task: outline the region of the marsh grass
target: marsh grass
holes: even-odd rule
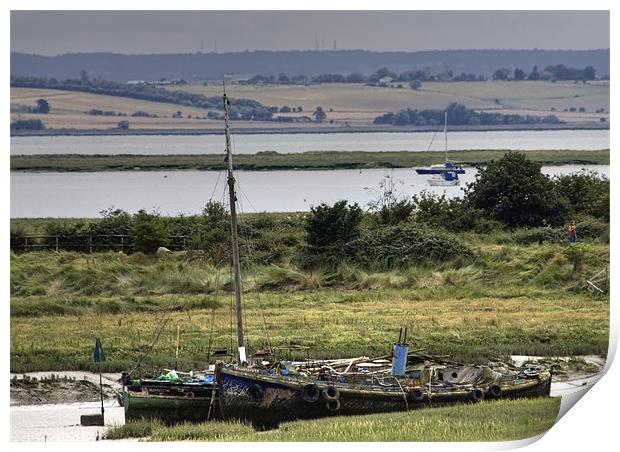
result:
[[[387,354],[401,324],[409,327],[412,346],[466,361],[481,361],[513,354],[539,355],[606,354],[609,329],[609,295],[593,296],[584,290],[585,280],[609,263],[609,245],[604,243],[580,243],[573,246],[551,243],[526,245],[504,244],[479,236],[461,235],[474,252],[473,257],[435,263],[428,262],[382,272],[343,264],[335,269],[299,270],[289,264],[247,267],[244,272],[244,307],[246,336],[250,349],[293,342],[310,346],[316,358]],[[11,370],[18,372],[41,370],[95,369],[90,359],[95,336],[102,336],[108,357],[105,370],[128,370],[139,364],[139,372],[146,373],[177,364],[180,370],[202,369],[215,349],[233,349],[234,329],[229,271],[214,267],[194,253],[178,252],[163,257],[116,253],[31,252],[11,255]],[[177,325],[181,328],[181,352],[178,364],[174,361]]]
[[[138,421],[110,429],[106,435],[106,439],[118,439],[130,437],[147,437],[151,441],[347,441],[507,441],[527,438],[544,433],[553,426],[559,410],[560,398],[545,398],[496,401],[410,411],[362,416],[340,417],[282,423],[278,429],[261,432],[257,432],[250,426],[237,421],[225,422],[185,423],[169,426],[156,422]]]
[[[76,154],[54,155],[41,155],[11,156],[10,161],[11,171],[26,171],[30,172],[43,171],[118,171],[139,169],[144,171],[171,170],[225,170],[225,163],[218,155],[80,155]],[[312,151],[292,154],[269,153],[238,155],[234,158],[236,170],[305,170],[328,169],[393,168],[408,168],[436,163],[437,153],[427,151],[411,152],[407,151],[365,152],[356,151],[348,152],[325,151],[321,152]],[[609,164],[609,150],[598,150],[586,152],[570,150],[542,150],[540,151],[524,151],[530,159],[546,164]],[[502,156],[506,152],[499,150],[468,150],[464,151],[451,151],[451,158],[466,165],[483,165]]]

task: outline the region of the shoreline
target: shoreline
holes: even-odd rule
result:
[[[350,126],[332,125],[313,125],[306,127],[252,127],[236,126],[235,134],[240,135],[293,134],[322,134],[345,133],[412,133],[435,132],[440,129],[435,126],[402,126],[380,125]],[[17,137],[81,136],[120,136],[143,135],[151,136],[164,135],[184,136],[201,135],[223,135],[223,130],[217,123],[218,127],[210,128],[182,129],[130,129],[126,130],[116,129],[49,129],[38,131],[31,130],[19,131],[11,131],[10,138]],[[574,123],[548,124],[522,124],[482,125],[478,126],[468,125],[454,125],[449,127],[449,131],[472,132],[517,131],[581,130],[610,130],[610,123],[578,122]]]

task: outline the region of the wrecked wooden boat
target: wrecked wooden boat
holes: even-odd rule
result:
[[[203,421],[210,418],[214,418],[217,414],[214,409],[214,388],[213,372],[208,372],[188,378],[173,378],[178,374],[174,371],[170,371],[160,379],[130,379],[128,374],[124,373],[122,379],[124,388],[121,396],[121,400],[125,413],[125,420],[146,419],[158,419],[168,422],[191,421]]]
[[[171,422],[190,420],[202,421],[212,419],[217,416],[214,410],[215,402],[213,371],[204,371],[202,378],[198,379],[188,373],[189,378],[178,378],[180,372],[173,370],[167,374],[173,374],[174,378],[151,379],[132,379],[131,372],[122,376],[123,389],[121,397],[126,419],[155,418]],[[232,255],[232,270],[234,277],[235,306],[237,321],[238,357],[240,363],[247,362],[244,342],[241,303],[241,282],[236,205],[237,201],[229,128],[229,100],[226,94],[224,84],[223,104],[227,170],[227,181],[230,204],[230,232]],[[177,331],[177,355],[178,351],[178,329]]]
[[[236,418],[251,422],[259,428],[272,428],[284,421],[340,415],[358,415],[399,411],[460,403],[475,403],[490,399],[550,396],[551,373],[543,367],[516,367],[499,363],[494,365],[476,366],[443,361],[408,353],[406,343],[395,344],[392,362],[385,360],[352,360],[343,371],[328,365],[321,366],[318,371],[308,368],[308,363],[282,363],[276,367],[267,369],[251,368],[235,365],[216,365],[218,399],[224,419]]]

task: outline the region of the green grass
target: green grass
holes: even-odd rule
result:
[[[149,441],[306,441],[310,442],[335,441],[365,442],[374,441],[506,441],[522,439],[542,434],[552,427],[558,414],[560,398],[546,398],[497,401],[409,411],[405,412],[349,417],[337,417],[314,420],[283,423],[279,429],[262,432],[255,432],[251,426],[236,422],[212,422],[197,424],[188,423],[171,426],[165,426],[157,422],[139,421],[110,429],[106,434],[106,439],[118,439],[130,437],[149,437]]]
[[[64,155],[27,155],[11,156],[10,163],[11,171],[57,171],[61,172],[86,171],[128,171],[139,170],[144,171],[167,170],[225,170],[225,163],[219,155],[99,155],[62,154]],[[327,151],[286,154],[267,152],[251,155],[242,154],[235,156],[235,167],[239,170],[308,170],[331,169],[385,168],[404,168],[434,164],[438,161],[438,152],[412,152],[408,151],[390,152],[344,152]],[[530,159],[549,165],[576,164],[602,164],[609,165],[609,150],[588,151],[556,150],[544,150],[540,151],[524,151]],[[467,151],[451,151],[450,158],[467,165],[482,165],[502,157],[506,151],[500,150],[469,150]]]

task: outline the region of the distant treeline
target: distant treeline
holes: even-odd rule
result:
[[[299,85],[333,83],[364,83],[375,85],[384,82],[408,83],[414,81],[424,82],[433,81],[486,81],[488,77],[478,74],[461,72],[456,74],[451,70],[432,74],[430,69],[423,70],[415,69],[397,73],[383,66],[374,73],[368,76],[358,72],[345,75],[337,73],[328,73],[312,76],[301,74],[288,76],[285,72],[277,75],[257,75],[239,83],[250,85],[270,84],[289,85]],[[562,64],[546,66],[543,71],[539,71],[538,66],[534,66],[531,72],[527,73],[518,67],[513,70],[505,68],[499,68],[493,73],[492,80],[512,80],[517,81],[528,80],[532,81],[541,80],[576,80],[588,81],[596,79],[596,71],[591,65],[581,69],[569,67]]]
[[[463,73],[456,75],[449,71],[436,74],[432,74],[429,70],[410,70],[398,74],[384,67],[379,69],[374,73],[368,76],[358,72],[353,73],[346,75],[335,73],[328,73],[315,76],[309,76],[301,74],[289,76],[283,73],[276,75],[258,75],[239,83],[250,85],[270,84],[291,85],[298,85],[332,83],[358,83],[377,84],[386,79],[394,82],[429,81],[482,81],[486,80],[485,76],[468,73]]]
[[[43,122],[39,119],[19,119],[10,123],[10,131],[21,130],[45,130],[45,126]]]
[[[397,112],[390,112],[375,118],[373,124],[388,124],[401,126],[406,125],[414,125],[419,126],[444,124],[444,113],[447,109],[448,116],[447,120],[450,125],[491,125],[514,124],[556,124],[561,122],[555,115],[537,116],[480,112],[475,111],[457,103],[450,103],[446,110],[413,110],[409,108],[403,109]]]
[[[521,68],[515,68],[513,72],[506,68],[500,68],[495,71],[493,75],[493,80],[512,80],[517,81],[526,80],[535,81],[539,80],[554,81],[560,81],[564,80],[573,81],[588,81],[595,80],[596,74],[594,67],[590,66],[580,69],[566,66],[562,64],[546,66],[543,71],[539,71],[537,66],[534,66],[532,71],[527,75]],[[602,78],[609,79],[609,75]]]
[[[68,79],[60,81],[53,78],[49,79],[44,78],[11,76],[11,87],[52,89],[84,92],[94,94],[106,95],[131,98],[150,101],[168,103],[206,109],[223,109],[221,96],[209,97],[184,91],[173,90],[147,85],[133,85],[102,80],[90,80]],[[277,107],[267,107],[255,100],[243,99],[230,99],[230,115],[233,120],[271,120],[273,113],[277,112]]]

